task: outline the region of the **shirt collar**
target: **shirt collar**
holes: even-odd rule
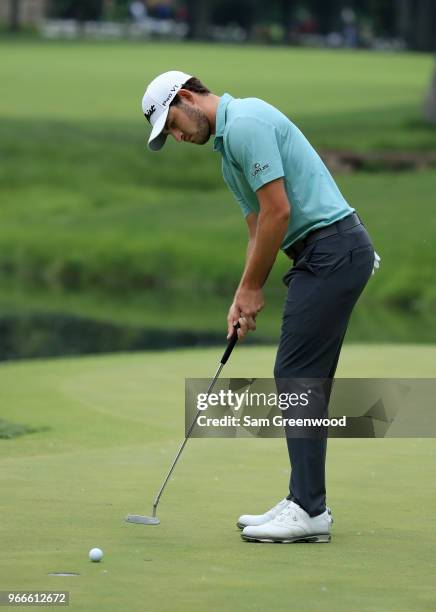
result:
[[[216,118],[216,126],[215,133],[214,146],[213,147],[214,151],[220,151],[222,148],[222,141],[224,133],[226,121],[226,113],[227,107],[230,101],[234,99],[229,93],[225,93],[220,99],[217,109]]]

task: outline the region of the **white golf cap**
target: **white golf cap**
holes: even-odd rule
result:
[[[171,102],[182,87],[192,76],[179,71],[168,71],[155,78],[148,86],[142,99],[142,110],[145,116],[152,126],[152,130],[148,142],[149,149],[156,151],[162,148],[166,141],[167,135],[161,133],[165,125]]]

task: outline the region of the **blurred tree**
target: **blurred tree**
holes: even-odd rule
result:
[[[395,8],[395,31],[397,36],[406,41],[407,45],[411,44],[412,32],[412,4],[411,0],[395,0],[394,6]]]
[[[51,15],[62,18],[75,19],[79,21],[97,21],[102,17],[104,6],[103,0],[51,0],[50,9]]]
[[[394,18],[395,22],[395,34],[399,37],[406,41],[408,47],[416,50],[427,51],[433,51],[435,47],[436,17],[436,2],[433,0],[395,0],[394,4],[395,14]]]
[[[260,0],[221,0],[218,2],[212,2],[211,22],[217,25],[222,25],[237,24],[247,32],[250,38],[254,27],[259,22],[260,18],[259,12]]]
[[[436,3],[432,0],[419,0],[418,6],[418,10],[415,48],[427,51],[436,51]],[[436,65],[434,70],[429,86],[424,104],[424,116],[431,124],[436,125]]]
[[[433,0],[417,0],[416,17],[414,31],[415,35],[414,48],[418,50],[427,51],[433,51],[435,47],[436,25],[436,2]]]
[[[186,3],[188,11],[188,38],[193,39],[203,39],[207,38],[208,26],[210,25],[213,6],[214,4],[214,0],[187,0]]]
[[[291,32],[293,27],[294,18],[295,0],[281,0],[282,21],[284,29],[285,35],[284,33],[285,42],[289,41]]]
[[[312,13],[317,25],[317,31],[323,35],[341,28],[340,14],[343,8],[347,6],[353,8],[359,16],[365,16],[373,23],[375,32],[383,36],[396,36],[405,40],[411,48],[426,51],[433,49],[436,26],[436,0],[267,0],[190,0],[174,0],[175,5],[185,5],[188,11],[189,39],[203,39],[207,37],[208,27],[211,23],[223,24],[237,23],[247,31],[250,38],[257,24],[273,21],[281,23],[287,36],[293,28],[296,9],[303,7]],[[51,14],[55,16],[82,20],[96,20],[104,17],[124,19],[128,16],[128,7],[131,0],[50,0]],[[19,28],[19,6],[23,0],[0,0],[9,1],[11,8],[10,29]]]
[[[376,31],[383,37],[390,37],[395,35],[395,14],[396,2],[392,2],[391,0],[369,0],[367,6],[367,11],[370,17],[373,19],[376,26]]]
[[[424,105],[424,115],[427,121],[436,126],[436,64],[435,66],[432,77],[428,90]]]
[[[20,18],[21,0],[9,0],[9,29],[13,32],[18,32],[20,28]]]
[[[340,0],[310,0],[309,7],[315,17],[318,24],[319,33],[326,34],[337,29],[340,12],[343,7],[350,3]]]
[[[103,0],[103,18],[112,21],[122,21],[130,18],[130,13],[129,8],[133,0]]]

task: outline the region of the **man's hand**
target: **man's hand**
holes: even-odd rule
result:
[[[239,320],[240,326],[238,330],[238,339],[243,339],[249,330],[254,331],[256,327],[255,319],[257,314],[264,306],[264,299],[262,289],[251,289],[240,287],[235,294],[234,300],[229,310],[227,319],[228,323],[228,340],[232,335],[234,330],[234,326]]]
[[[267,183],[257,190],[256,195],[259,202],[259,215],[251,214],[246,217],[249,231],[249,243],[247,251],[247,260],[241,280],[228,314],[228,339],[233,333],[233,325],[239,321],[238,339],[242,339],[249,331],[256,329],[255,317],[264,306],[264,300],[262,288],[273,265],[289,224],[290,214],[290,204],[286,192],[283,177]]]

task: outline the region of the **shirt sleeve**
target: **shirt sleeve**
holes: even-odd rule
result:
[[[274,125],[256,117],[245,117],[236,119],[229,127],[229,135],[228,139],[230,152],[235,162],[241,169],[250,187],[254,192],[267,183],[284,176],[282,160],[279,147],[277,131]]]

